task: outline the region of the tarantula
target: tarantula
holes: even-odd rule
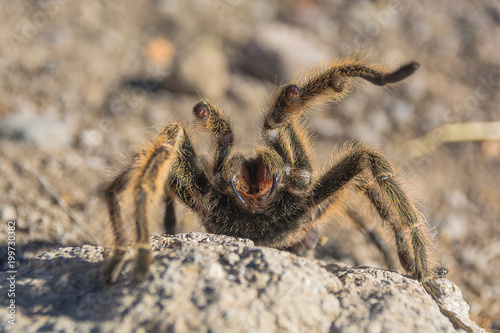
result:
[[[263,118],[262,131],[263,144],[251,158],[232,151],[235,139],[230,123],[215,104],[205,99],[194,106],[193,113],[200,128],[212,135],[214,148],[209,162],[198,158],[193,148],[187,131],[178,123],[172,123],[162,128],[153,140],[134,156],[127,169],[117,176],[106,188],[104,193],[114,234],[115,249],[112,256],[104,267],[103,280],[105,284],[113,283],[121,271],[126,244],[119,194],[128,189],[133,201],[133,213],[136,227],[138,252],[136,257],[135,276],[138,281],[146,277],[151,260],[148,227],[148,207],[153,199],[163,198],[165,205],[164,225],[167,233],[174,233],[175,219],[172,200],[176,198],[198,214],[207,232],[251,239],[258,245],[285,248],[297,242],[315,228],[316,222],[331,206],[336,204],[339,191],[350,185],[364,194],[392,229],[400,261],[404,269],[423,282],[429,281],[436,272],[428,260],[430,239],[424,218],[402,189],[394,175],[395,171],[385,156],[370,147],[362,144],[351,144],[336,158],[332,167],[323,174],[317,174],[311,165],[310,138],[305,132],[304,117],[309,106],[320,98],[337,101],[347,96],[358,77],[379,86],[398,82],[413,74],[420,66],[414,61],[392,71],[368,66],[361,58],[334,60],[325,68],[312,73],[300,84],[289,84],[277,88],[271,106]]]

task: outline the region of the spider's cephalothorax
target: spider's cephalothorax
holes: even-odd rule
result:
[[[284,248],[298,242],[315,227],[315,223],[336,201],[337,194],[347,186],[352,186],[366,195],[382,217],[392,227],[401,265],[424,283],[434,276],[434,270],[430,266],[428,258],[429,237],[424,219],[395,179],[393,167],[383,155],[371,148],[361,144],[352,144],[337,157],[332,167],[323,174],[315,174],[311,164],[309,136],[304,131],[303,116],[311,103],[325,97],[331,100],[341,100],[351,89],[357,77],[380,86],[400,81],[411,75],[420,66],[414,61],[394,71],[377,70],[358,59],[344,59],[310,75],[302,84],[292,84],[277,88],[272,105],[264,116],[262,130],[263,144],[251,158],[233,152],[234,136],[230,124],[215,105],[205,100],[195,105],[193,112],[200,128],[211,133],[214,139],[214,150],[208,163],[200,160],[196,155],[186,131],[177,123],[166,125],[147,146],[135,155],[128,168],[105,189],[105,196],[115,237],[115,251],[105,268],[103,278],[105,283],[113,282],[121,271],[126,242],[118,194],[129,188],[134,203],[133,212],[136,225],[138,251],[136,266],[136,279],[143,279],[148,271],[150,260],[147,207],[154,199],[164,197],[166,209],[164,222],[167,232],[174,233],[175,217],[172,200],[178,199],[199,215],[202,223],[208,232],[252,239],[256,244]]]

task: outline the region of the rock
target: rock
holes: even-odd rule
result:
[[[24,263],[25,258],[15,250],[15,248],[7,246],[0,246],[0,271],[10,271],[18,269],[20,265]]]
[[[223,99],[230,84],[229,61],[221,48],[220,41],[216,40],[207,39],[194,44],[191,48],[178,57],[178,64],[173,70],[172,75],[168,76],[162,84],[162,88],[176,92],[183,92],[193,94],[199,94],[211,99]]]
[[[330,61],[331,55],[328,49],[320,44],[314,36],[305,34],[302,29],[294,28],[288,25],[276,23],[271,23],[257,28],[253,37],[248,40],[242,47],[237,57],[240,67],[253,76],[274,82],[279,83],[284,79],[288,81],[293,77],[289,76],[297,73],[296,72],[320,61]]]
[[[11,221],[16,219],[17,217],[17,213],[16,208],[10,205],[4,205],[0,210],[0,214],[1,218],[5,221]]]
[[[419,283],[400,274],[372,268],[353,268],[334,266],[322,267],[316,262],[279,250],[255,246],[248,240],[198,233],[190,233],[171,236],[151,236],[153,259],[150,279],[138,284],[133,283],[131,272],[133,268],[133,250],[127,254],[124,270],[116,283],[107,289],[101,285],[100,272],[103,259],[108,251],[102,247],[85,245],[81,247],[62,248],[41,255],[19,269],[16,278],[16,326],[10,326],[4,321],[0,325],[4,331],[8,326],[13,331],[35,331],[39,330],[87,332],[139,331],[212,332],[267,332],[282,331],[291,332],[426,331],[455,332],[452,322],[444,315],[448,313],[460,314],[462,321],[459,327],[473,332],[481,330],[467,316],[465,304],[459,293],[453,292],[453,302],[446,301],[451,293],[443,293],[442,300],[449,312],[440,312],[438,305]],[[9,287],[6,279],[1,277],[0,293],[5,296]],[[442,287],[458,290],[450,281],[442,280]],[[1,307],[0,315],[5,316],[7,308]]]
[[[328,267],[343,283],[344,288],[335,294],[339,300],[343,311],[333,324],[331,332],[358,332],[362,331],[379,332],[455,332],[457,328],[472,332],[485,332],[469,319],[468,312],[468,306],[463,299],[458,287],[448,280],[444,279],[437,279],[439,285],[437,302],[426,292],[421,284],[398,273],[374,268],[337,268],[335,264]],[[448,289],[459,290],[452,294]]]
[[[461,290],[454,284],[450,281],[445,279],[439,279],[435,281],[440,292],[433,296],[439,306],[442,313],[448,317],[455,327],[461,328],[468,332],[485,332],[480,327],[469,318],[469,313],[470,307],[463,298]]]

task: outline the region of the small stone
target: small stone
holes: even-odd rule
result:
[[[185,52],[182,57],[178,61],[178,67],[171,76],[167,77],[165,81],[162,85],[167,90],[183,92],[194,94],[198,93],[212,99],[220,99],[224,98],[229,86],[230,81],[229,62],[217,40],[205,40],[199,43],[195,43],[193,47]]]
[[[17,213],[15,207],[8,205],[7,205],[3,207],[1,211],[1,216],[4,221],[9,221],[16,220],[17,217]]]

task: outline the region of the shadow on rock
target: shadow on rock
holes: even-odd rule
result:
[[[95,321],[111,319],[115,309],[121,301],[124,291],[129,288],[122,283],[118,283],[106,289],[102,286],[100,274],[103,257],[103,249],[99,247],[84,246],[83,248],[65,248],[50,252],[30,261],[18,271],[17,279],[16,302],[23,313],[28,316],[38,315],[51,316],[67,316],[76,321]]]

